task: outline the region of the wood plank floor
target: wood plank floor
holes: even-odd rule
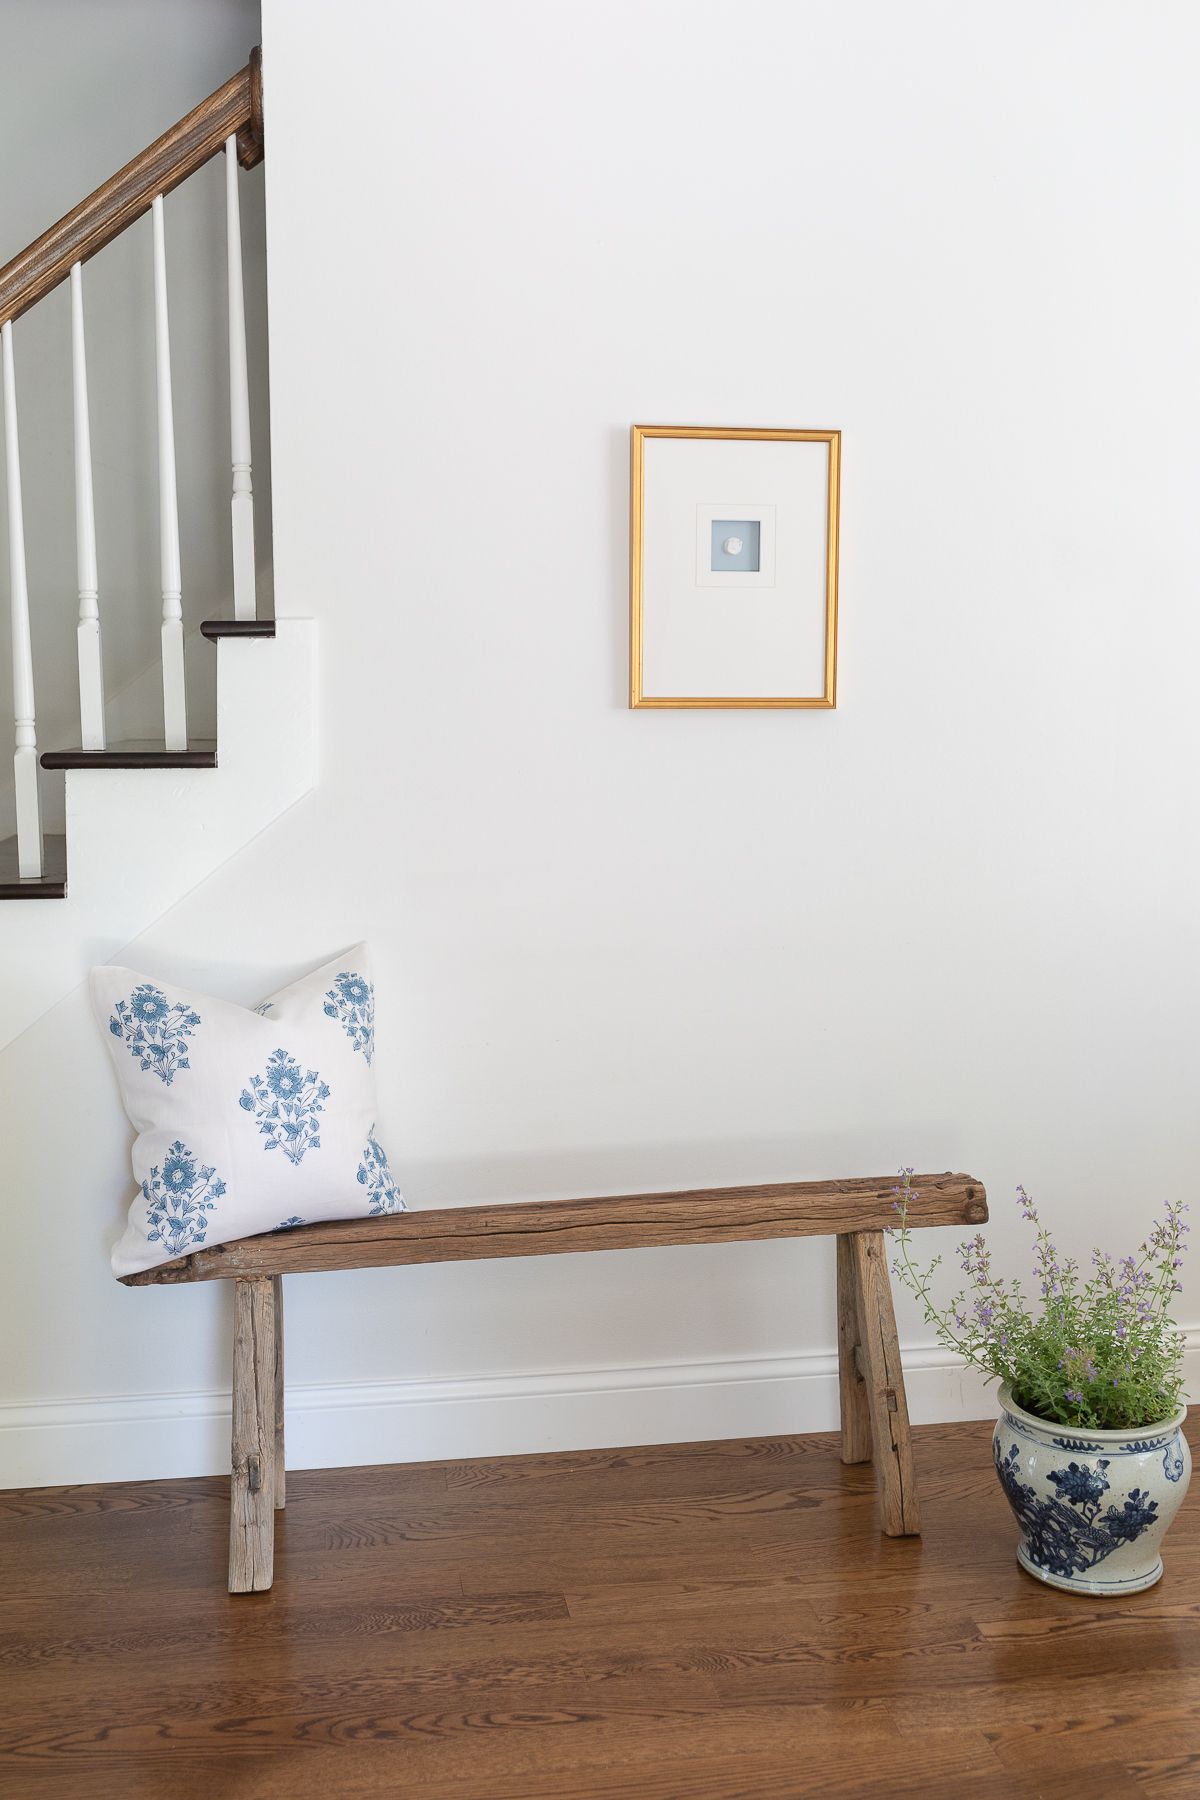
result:
[[[991,1469],[988,1425],[951,1425],[916,1432],[925,1532],[921,1541],[879,1537],[870,1467],[843,1468],[831,1435],[290,1474],[270,1594],[226,1595],[227,1482],[211,1479],[0,1494],[0,1792],[9,1797],[343,1800],[372,1795],[441,1800],[779,1800],[793,1796],[1108,1800],[1108,1796],[1200,1796],[1200,1482],[1166,1544],[1167,1577],[1154,1591],[1105,1604],[1044,1589],[1017,1569],[1013,1525]]]

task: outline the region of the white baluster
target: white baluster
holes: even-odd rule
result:
[[[8,518],[15,743],[14,765],[19,877],[40,877],[43,872],[43,859],[34,689],[18,437],[12,322],[6,321],[0,331],[2,346]]]
[[[71,300],[77,562],[79,608],[77,638],[81,731],[81,748],[101,752],[105,747],[104,695],[91,450],[84,328],[82,266],[77,262],[71,269]]]
[[[254,525],[250,418],[238,181],[239,175],[236,136],[226,139],[226,191],[232,496],[231,500],[234,601],[236,619],[253,619],[256,615]]]
[[[162,650],[165,748],[170,752],[187,749],[187,732],[178,507],[171,380],[163,199],[159,194],[152,204],[153,233],[159,471],[160,549],[162,594]]]

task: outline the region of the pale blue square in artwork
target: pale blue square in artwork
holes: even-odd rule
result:
[[[713,519],[711,526],[711,557],[710,568],[713,573],[760,572],[760,543],[761,533],[759,520]]]

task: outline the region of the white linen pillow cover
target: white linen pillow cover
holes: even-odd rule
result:
[[[125,1108],[137,1134],[131,1158],[139,1190],[111,1262],[115,1276],[131,1274],[205,1246],[316,1221],[392,1213],[406,1209],[375,1134],[374,994],[367,948],[361,944],[251,1008],[191,992],[113,965],[95,968],[91,978],[92,1004],[112,1055]]]

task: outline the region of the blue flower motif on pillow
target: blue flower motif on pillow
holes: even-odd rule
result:
[[[280,1149],[291,1164],[298,1165],[308,1150],[320,1148],[320,1115],[331,1090],[315,1070],[303,1071],[282,1047],[270,1054],[265,1074],[251,1076],[249,1087],[240,1094],[240,1106],[256,1118],[259,1132],[266,1138],[265,1150]]]
[[[148,1241],[162,1243],[168,1259],[179,1256],[204,1243],[207,1227],[207,1217],[226,1190],[226,1183],[216,1176],[214,1168],[200,1165],[194,1153],[177,1139],[169,1148],[161,1167],[153,1167],[150,1175],[142,1184],[142,1193],[147,1205]]]
[[[373,1061],[374,1039],[374,989],[372,983],[356,972],[342,972],[336,978],[333,987],[327,991],[323,1009],[326,1015],[340,1022],[354,1049],[363,1053],[369,1067]]]
[[[386,1154],[377,1141],[372,1126],[357,1172],[357,1180],[367,1191],[369,1216],[391,1215],[406,1210],[406,1205],[391,1175]]]
[[[187,1040],[201,1022],[200,1015],[184,1003],[170,1004],[164,994],[152,983],[141,983],[127,999],[118,1002],[109,1024],[111,1034],[125,1041],[143,1072],[154,1072],[165,1085],[171,1085],[177,1071],[191,1068],[187,1053]]]

